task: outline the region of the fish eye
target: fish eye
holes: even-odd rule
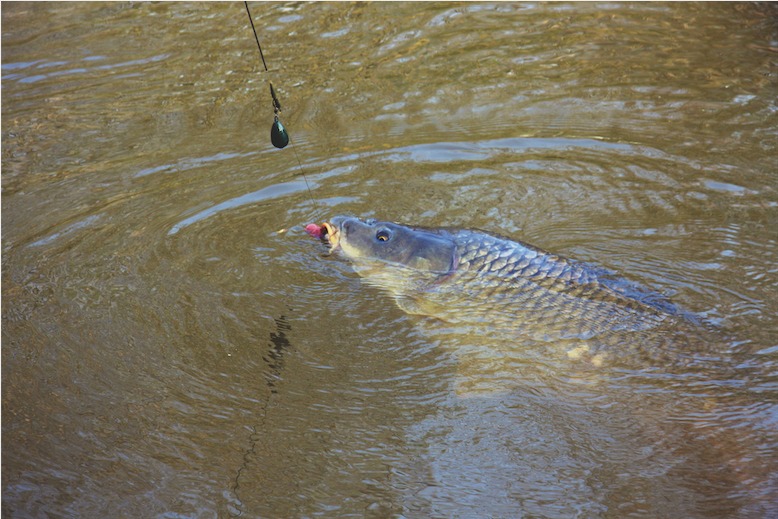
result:
[[[380,229],[376,234],[376,238],[378,241],[385,242],[389,240],[390,238],[390,234],[388,230],[384,229]]]

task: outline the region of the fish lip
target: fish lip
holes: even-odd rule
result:
[[[338,248],[340,243],[341,233],[337,225],[330,222],[323,222],[322,225],[325,229],[325,235],[328,242],[330,246],[330,252],[334,252]]]

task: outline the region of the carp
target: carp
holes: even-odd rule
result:
[[[365,281],[390,293],[402,309],[409,313],[430,316],[449,323],[478,325],[493,331],[512,330],[542,340],[578,339],[585,340],[609,334],[647,330],[669,321],[696,321],[695,316],[679,308],[662,295],[617,275],[607,269],[568,259],[526,243],[483,231],[464,229],[415,227],[377,220],[338,216],[320,225],[310,223],[306,228],[308,233],[329,243],[331,251],[345,257]]]

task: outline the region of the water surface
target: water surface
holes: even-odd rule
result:
[[[242,3],[2,3],[2,511],[10,517],[765,517],[778,514],[778,386],[778,152],[778,14],[773,6],[757,4],[257,3],[251,5],[270,72],[264,73]],[[460,335],[432,321],[407,315],[304,233],[302,225],[346,213],[418,224],[475,227],[505,234],[558,253],[610,268],[663,293],[716,326],[702,351],[672,350],[658,357],[627,348],[615,363],[599,365],[566,355],[572,345]],[[293,144],[278,151],[268,142],[273,113],[267,81],[275,84]]]

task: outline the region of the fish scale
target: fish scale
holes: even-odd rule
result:
[[[543,335],[558,336],[594,336],[610,330],[643,330],[661,323],[667,316],[658,309],[616,290],[601,280],[600,276],[608,271],[584,265],[518,242],[471,230],[450,231],[460,253],[455,273],[449,282],[422,296],[432,298],[439,305],[456,306],[453,320],[464,321],[470,316],[499,325],[506,315],[525,328],[534,325],[545,328]],[[466,292],[468,309],[460,308],[455,292]]]

